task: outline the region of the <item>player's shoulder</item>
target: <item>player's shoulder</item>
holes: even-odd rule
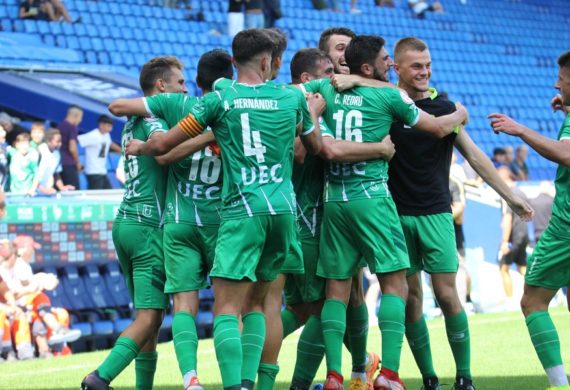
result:
[[[225,89],[233,85],[235,82],[234,80],[222,77],[214,81],[212,85],[212,91],[220,91]]]

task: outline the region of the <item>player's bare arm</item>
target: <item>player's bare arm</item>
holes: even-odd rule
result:
[[[166,154],[175,147],[190,138],[196,137],[202,133],[203,127],[198,123],[194,117],[190,114],[174,127],[167,132],[154,132],[149,139],[145,142],[133,139],[126,145],[125,156],[134,156],[145,155],[156,156]]]
[[[565,115],[569,115],[567,114],[570,113],[570,106],[566,105],[563,105],[562,95],[558,94],[552,98],[551,101],[551,106],[554,112],[558,111],[562,111]]]
[[[499,176],[493,164],[487,155],[480,150],[473,141],[465,129],[461,129],[456,138],[455,145],[464,158],[467,160],[480,177],[504,199],[512,210],[524,220],[530,220],[533,214],[533,210],[528,203],[516,195],[511,189]]]
[[[108,108],[111,113],[116,116],[148,116],[148,111],[143,98],[134,98],[132,99],[119,99],[115,100],[109,104]]]
[[[312,121],[314,125],[313,130],[306,134],[301,134],[301,140],[306,149],[307,152],[314,155],[320,152],[322,145],[322,138],[319,125],[318,127],[319,119],[326,106],[323,97],[319,94],[312,94],[307,97],[307,102]]]
[[[359,75],[352,75],[336,74],[331,77],[331,83],[335,88],[336,90],[340,92],[361,86],[366,87],[378,87],[399,89],[396,85],[378,80],[369,78],[366,78]]]
[[[336,140],[330,137],[323,137],[323,146],[321,150],[320,156],[327,160],[337,162],[356,162],[380,159],[388,161],[395,155],[395,147],[388,134],[381,142],[367,142],[365,143],[341,140]]]
[[[420,109],[420,116],[418,121],[414,127],[418,129],[429,133],[438,138],[442,138],[453,132],[456,127],[462,124],[466,124],[468,120],[468,113],[465,107],[460,103],[456,103],[456,111],[447,115],[436,117]]]
[[[549,160],[564,166],[570,166],[570,140],[566,139],[560,140],[561,141],[548,138],[529,128],[515,121],[507,115],[500,113],[493,113],[488,116],[491,120],[491,125],[495,133],[501,132],[510,135],[519,137],[542,156]]]
[[[163,155],[155,157],[156,161],[161,165],[169,165],[180,161],[192,154],[203,149],[213,142],[215,142],[215,138],[212,131],[197,136],[197,137],[189,139],[176,146],[169,152]]]

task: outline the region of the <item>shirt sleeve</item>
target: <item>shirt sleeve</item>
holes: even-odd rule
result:
[[[302,88],[304,89],[303,92],[313,93],[317,93],[321,92],[321,87],[326,79],[317,79],[301,84]]]
[[[334,139],[335,137],[335,135],[332,130],[328,127],[326,123],[321,116],[319,119],[319,125],[322,137],[330,137]]]
[[[221,113],[222,107],[222,100],[221,95],[217,90],[204,96],[197,104],[193,106],[189,115],[179,122],[180,127],[189,138],[194,137],[202,133],[205,128],[209,126],[213,128],[216,121]]]
[[[79,143],[82,147],[86,147],[91,145],[98,144],[100,140],[96,133],[99,130],[94,130],[87,133],[79,135],[77,139]]]
[[[149,115],[163,119],[167,122],[170,127],[173,127],[177,123],[171,119],[176,115],[176,110],[181,107],[181,101],[185,96],[184,94],[174,93],[164,93],[142,98],[146,109],[146,110]]]
[[[212,86],[212,91],[221,91],[231,86],[234,81],[234,80],[229,79],[225,78],[220,78],[216,80],[215,80]]]
[[[301,135],[307,135],[314,131],[314,124],[311,118],[306,99],[303,93],[299,90],[295,90],[295,92],[298,96],[299,105],[299,109],[297,112],[297,122],[298,126],[302,121],[302,128]]]
[[[162,119],[154,117],[148,117],[143,119],[143,124],[144,132],[146,139],[150,138],[153,133],[157,132],[168,132],[169,128],[166,122]]]
[[[401,121],[412,128],[418,121],[420,116],[420,111],[411,98],[403,91],[399,89],[386,88],[382,90],[388,94],[390,103],[389,105],[395,118]]]

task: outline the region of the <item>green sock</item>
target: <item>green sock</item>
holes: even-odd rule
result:
[[[260,363],[258,371],[258,382],[255,390],[272,390],[274,387],[277,375],[279,371],[279,366],[274,364]]]
[[[352,372],[365,372],[366,365],[367,351],[368,321],[369,322],[368,312],[366,304],[355,307],[347,306],[347,328],[346,332],[349,338],[351,347],[350,350],[352,358]]]
[[[321,323],[325,347],[327,371],[333,370],[340,374],[342,373],[341,369],[342,365],[342,347],[343,339],[346,329],[346,305],[341,301],[333,299],[327,299],[324,304],[321,316]]]
[[[116,378],[136,357],[139,353],[140,348],[135,342],[135,341],[127,337],[119,337],[111,351],[107,357],[97,369],[100,377],[109,382]]]
[[[173,341],[180,371],[183,376],[190,371],[197,369],[197,355],[198,339],[194,316],[188,312],[183,311],[175,313],[172,325]]]
[[[559,338],[555,327],[548,312],[544,311],[538,311],[530,314],[526,319],[526,324],[535,350],[544,369],[550,368],[555,366],[562,365],[561,351]]]
[[[424,317],[422,316],[418,321],[411,323],[406,323],[405,326],[406,331],[405,332],[409,345],[419,369],[424,378],[431,377],[435,377],[436,375],[433,365],[428,328]]]
[[[136,390],[152,390],[153,386],[154,377],[156,370],[158,355],[156,351],[150,352],[140,352],[135,359],[136,386]]]
[[[244,387],[244,381],[255,383],[255,381],[261,358],[266,333],[265,322],[265,315],[261,312],[250,312],[242,317],[243,327],[241,339],[243,352],[243,363],[241,373],[242,387]]]
[[[237,386],[238,389],[241,388],[241,370],[243,357],[242,352],[241,340],[238,325],[238,320],[235,315],[219,315],[214,318],[214,343],[216,354],[224,388],[229,388]]]
[[[454,358],[456,365],[457,375],[471,379],[470,364],[470,342],[469,327],[467,317],[465,311],[462,311],[453,317],[445,318],[446,331],[448,339]]]
[[[301,324],[296,315],[291,311],[286,309],[281,312],[281,317],[283,325],[283,339],[293,332],[301,326]]]
[[[383,294],[378,317],[379,319],[379,326],[381,331],[382,351],[382,367],[389,369],[397,373],[399,369],[401,352],[405,330],[405,302],[401,297],[391,294]]]
[[[292,384],[296,384],[302,388],[309,388],[314,379],[325,353],[323,336],[320,318],[312,315],[307,321],[300,336],[297,349],[297,355]]]

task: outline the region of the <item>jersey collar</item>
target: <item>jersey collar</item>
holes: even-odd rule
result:
[[[436,99],[436,98],[438,95],[438,93],[436,89],[432,87],[429,87],[428,90],[431,93],[429,97],[432,100]]]

